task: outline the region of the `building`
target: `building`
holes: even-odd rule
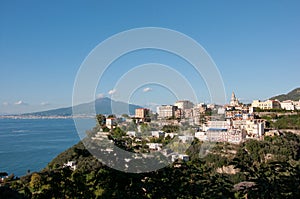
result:
[[[163,145],[160,143],[147,143],[146,145],[148,146],[150,150],[155,150],[160,151],[161,150]]]
[[[244,130],[236,129],[230,129],[227,134],[227,142],[237,144],[241,143],[246,137],[246,134]]]
[[[266,120],[260,119],[254,119],[250,120],[237,120],[233,121],[233,128],[236,129],[245,130],[245,134],[246,133],[248,138],[255,137],[257,138],[262,136],[264,135],[265,121]]]
[[[295,106],[293,101],[291,100],[286,100],[282,102],[280,102],[280,104],[282,109],[289,110],[293,110],[291,111],[295,110]]]
[[[159,119],[160,118],[174,118],[175,116],[175,112],[178,108],[177,106],[169,105],[163,105],[158,107],[157,106],[157,111]]]
[[[264,110],[275,109],[280,109],[281,107],[280,102],[277,100],[267,100],[263,102],[259,100],[253,100],[252,105],[253,108],[259,108]]]
[[[175,118],[176,118],[180,119],[184,117],[184,113],[182,109],[177,109],[175,112]]]
[[[182,140],[182,143],[190,143],[194,140],[194,136],[188,135],[180,135],[182,136],[178,136],[178,138],[181,142]]]
[[[295,107],[295,109],[300,110],[300,100],[298,101],[294,101],[293,103]]]
[[[65,163],[63,167],[69,167],[73,170],[76,170],[77,166],[75,161],[67,161],[69,162]]]
[[[208,138],[206,132],[202,131],[198,131],[200,132],[195,132],[195,137],[200,140],[203,141],[208,141]]]
[[[174,154],[172,155],[171,156],[171,161],[173,162],[177,160],[177,159],[181,160],[185,162],[189,161],[189,156],[185,154]]]
[[[106,121],[106,127],[110,129],[116,128],[114,127],[117,125],[116,118],[112,118],[114,117],[110,118],[107,118]]]
[[[209,128],[206,132],[207,138],[209,141],[216,142],[223,142],[228,141],[225,139],[226,133],[227,135],[228,129],[226,128]]]
[[[151,133],[152,137],[161,138],[165,137],[165,132],[159,131],[151,131]]]
[[[240,103],[238,99],[237,99],[234,92],[232,92],[232,94],[230,102],[230,106],[235,106],[233,107],[238,106],[240,105]]]
[[[175,101],[174,106],[176,106],[180,109],[184,110],[186,109],[190,109],[194,107],[194,104],[191,102],[187,100],[181,100],[176,102]]]
[[[137,118],[146,119],[144,118],[149,117],[150,110],[146,108],[138,108],[136,109],[135,110],[135,117]]]
[[[214,128],[221,129],[219,128],[224,129],[229,129],[231,125],[230,122],[230,120],[226,120],[228,121],[209,121],[205,124],[203,126],[203,130],[206,131],[211,128],[213,128],[216,129]]]

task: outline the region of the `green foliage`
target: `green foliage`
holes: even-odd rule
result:
[[[38,191],[40,188],[42,184],[41,180],[42,180],[41,176],[39,174],[35,173],[31,176],[30,187],[31,188],[35,191]]]
[[[114,128],[111,134],[114,138],[123,138],[121,137],[126,135],[126,133],[119,127],[115,127],[117,128]]]
[[[224,143],[215,143],[214,148],[205,143],[195,140],[186,152],[191,158],[189,162],[176,161],[171,165],[159,170],[146,173],[126,173],[109,168],[100,162],[86,150],[82,142],[75,145],[58,156],[41,172],[25,176],[18,180],[11,179],[10,187],[19,192],[23,196],[29,198],[140,198],[300,198],[300,136],[290,133],[286,133],[280,136],[268,137],[263,141],[249,140],[239,145]],[[113,140],[116,145],[130,151],[130,139],[125,136],[123,131],[117,127],[112,132]],[[77,161],[77,167],[75,171],[63,166],[69,160]],[[231,166],[235,167],[236,171],[231,173],[218,172],[219,168]],[[252,184],[253,186],[235,189],[235,185],[242,182]],[[208,151],[204,157],[199,155],[203,149]]]
[[[274,122],[273,126],[278,129],[295,129],[299,130],[300,128],[300,114],[296,114],[298,115],[289,115],[281,116],[278,118],[276,122]]]
[[[164,125],[162,129],[162,131],[167,132],[165,133],[179,132],[180,128],[179,130],[179,126],[173,125]]]
[[[105,125],[106,119],[106,117],[105,116],[101,114],[97,114],[96,117],[96,118],[98,122],[98,123],[101,127]]]

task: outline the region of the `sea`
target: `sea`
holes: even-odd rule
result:
[[[0,119],[0,172],[6,172],[9,174],[14,174],[17,178],[27,174],[28,171],[33,172],[39,171],[47,166],[48,163],[59,154],[80,141],[80,138],[85,131],[90,129],[95,125],[95,121],[90,119],[80,119],[85,125],[87,129],[81,129],[77,132],[73,119]]]

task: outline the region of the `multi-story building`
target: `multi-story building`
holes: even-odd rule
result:
[[[282,109],[289,110],[295,110],[295,106],[293,101],[291,100],[286,100],[282,102],[280,102],[280,104]]]
[[[269,109],[280,109],[281,107],[280,102],[277,100],[267,100],[263,102],[259,100],[253,100],[252,105],[253,108],[259,108],[264,110]]]
[[[247,134],[243,131],[245,130],[237,129],[230,129],[227,134],[227,142],[232,143],[233,143],[237,144],[241,142],[245,139],[246,135]]]
[[[139,108],[135,109],[135,117],[138,118],[143,119],[143,120],[147,117],[149,117],[150,110],[146,108]]]
[[[177,109],[175,112],[175,118],[181,118],[179,119],[183,118],[184,114],[182,109]]]
[[[184,110],[186,109],[190,109],[194,107],[194,104],[191,102],[187,100],[181,100],[176,102],[175,101],[174,106],[176,106],[180,109]]]
[[[197,132],[195,133],[195,137],[202,141],[224,142],[228,142],[237,144],[241,142],[245,139],[246,135],[245,131],[244,130],[236,129],[215,128],[211,128],[206,131],[208,132]]]
[[[203,126],[203,130],[206,131],[211,128],[214,129],[228,129],[230,128],[231,124],[230,120],[226,120],[228,121],[209,121],[205,124]]]
[[[112,118],[107,118],[106,121],[106,126],[110,129],[116,128],[115,127],[117,124],[116,118],[110,117]]]
[[[264,133],[265,121],[266,120],[260,119],[254,119],[250,120],[236,120],[232,122],[232,127],[235,129],[245,130],[248,137],[260,137],[265,134]]]
[[[158,107],[157,106],[157,111],[159,119],[160,118],[174,118],[175,116],[175,112],[178,108],[177,106],[169,105],[163,105]]]
[[[300,100],[298,101],[294,101],[293,103],[295,107],[295,109],[300,110]]]

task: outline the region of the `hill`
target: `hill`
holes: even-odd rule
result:
[[[121,114],[126,113],[128,109],[130,114],[134,114],[136,108],[140,108],[141,107],[136,105],[130,104],[128,104],[124,102],[115,101],[109,98],[105,97],[106,98],[97,99],[94,104],[93,102],[81,104],[73,107],[78,111],[75,111],[79,114],[85,114],[92,113],[93,107],[95,104],[95,109],[97,114]],[[67,107],[63,108],[53,109],[51,110],[38,112],[22,114],[22,116],[26,116],[30,115],[35,116],[71,116],[72,114],[72,107]],[[114,111],[112,109],[113,107]]]
[[[155,198],[247,198],[300,198],[300,137],[291,133],[285,133],[277,136],[267,137],[263,141],[255,140],[249,140],[239,145],[224,143],[218,143],[203,157],[199,155],[206,144],[195,140],[186,152],[190,158],[188,162],[177,160],[172,164],[164,168],[146,173],[130,173],[118,171],[103,164],[90,154],[82,142],[80,142],[62,153],[52,160],[47,167],[40,172],[31,173],[15,180],[13,175],[3,183],[0,192],[0,198],[107,198],[140,198],[144,199]],[[70,160],[74,161],[77,169],[73,170],[63,165]],[[127,145],[126,138],[122,140],[113,140],[115,144]],[[112,152],[111,157],[115,157]]]
[[[271,100],[276,99],[280,101],[289,100],[297,101],[300,100],[300,88],[297,88],[295,89],[290,92],[286,94],[283,94],[276,96],[270,98]]]

